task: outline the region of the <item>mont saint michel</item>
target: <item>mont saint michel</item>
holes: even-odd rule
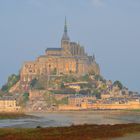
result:
[[[79,43],[73,42],[70,41],[67,30],[67,23],[65,18],[65,21],[64,32],[61,41],[61,47],[59,48],[47,48],[45,51],[45,55],[40,56],[33,62],[25,62],[25,63],[22,68],[20,74],[20,83],[22,83],[22,88],[24,89],[28,89],[29,83],[30,82],[35,78],[39,79],[38,78],[38,77],[43,76],[49,77],[51,75],[71,75],[69,74],[78,75],[84,75],[90,73],[100,74],[100,69],[98,64],[96,63],[94,55],[93,56],[89,56],[85,51],[84,47],[82,47]]]
[[[9,77],[7,82],[1,89],[3,93],[1,111],[18,111],[22,110],[32,112],[58,111],[65,110],[78,110],[109,109],[118,109],[122,110],[129,109],[140,109],[140,95],[136,92],[131,91],[119,81],[117,80],[113,82],[110,80],[106,80],[101,74],[99,65],[96,61],[94,55],[90,56],[86,53],[85,48],[78,43],[71,41],[68,32],[67,22],[65,18],[64,29],[63,34],[60,43],[61,44],[59,48],[46,48],[45,54],[40,56],[34,61],[28,61],[24,63],[20,70],[19,75],[14,74]],[[3,108],[4,103],[5,107]],[[7,105],[10,104],[10,107]]]
[[[140,77],[140,23],[140,0],[55,0],[0,0],[0,140],[98,140],[140,140]]]

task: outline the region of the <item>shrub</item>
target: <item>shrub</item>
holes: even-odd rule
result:
[[[13,87],[20,79],[20,76],[15,74],[12,74],[12,75],[8,77],[8,80],[6,84],[2,86],[1,90],[4,92],[8,92],[12,86]]]
[[[43,84],[43,81],[42,83],[39,79],[38,81],[36,78],[34,79],[30,82],[30,88],[40,90],[46,89],[45,88]]]
[[[115,86],[118,86],[121,90],[123,87],[123,86],[121,82],[120,81],[116,81],[112,84]]]

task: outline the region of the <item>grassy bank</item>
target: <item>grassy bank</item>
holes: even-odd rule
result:
[[[119,124],[115,125],[85,125],[77,126],[65,127],[47,128],[39,128],[29,129],[3,128],[0,129],[0,138],[3,140],[92,140],[96,139],[109,138],[122,137],[127,134],[140,132],[140,124]]]
[[[32,117],[34,116],[23,114],[25,113],[9,113],[4,112],[0,113],[0,119],[14,119],[23,118]]]

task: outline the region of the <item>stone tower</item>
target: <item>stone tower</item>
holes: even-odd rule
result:
[[[67,21],[65,16],[65,20],[64,31],[61,41],[61,48],[67,53],[64,55],[68,55],[70,52],[70,39],[68,35],[67,25]]]

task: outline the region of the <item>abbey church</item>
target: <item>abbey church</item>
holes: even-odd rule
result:
[[[59,48],[47,48],[45,52],[45,55],[39,56],[35,61],[31,62],[25,62],[20,72],[20,82],[24,83],[28,83],[33,79],[39,77],[37,76],[46,75],[57,75],[70,74],[83,75],[91,72],[97,74],[101,73],[100,72],[100,69],[98,65],[95,60],[95,57],[93,56],[88,56],[84,49],[80,44],[75,42],[71,42],[69,37],[68,35],[66,18],[65,21],[64,32],[61,41],[61,47]]]

